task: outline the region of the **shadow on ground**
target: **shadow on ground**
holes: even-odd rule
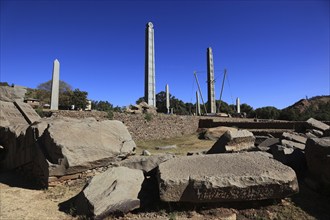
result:
[[[0,183],[6,184],[7,185],[11,187],[15,187],[29,189],[37,190],[45,188],[39,185],[32,179],[28,178],[22,174],[18,172],[9,171],[7,172],[0,172]]]

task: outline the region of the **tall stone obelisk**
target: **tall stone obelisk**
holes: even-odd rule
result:
[[[166,94],[166,102],[167,114],[171,113],[170,112],[170,99],[169,86],[167,83],[165,88]]]
[[[212,48],[210,47],[208,48],[207,49],[207,75],[208,93],[208,112],[211,113],[216,113],[216,104],[215,100],[214,81],[214,70],[213,57]]]
[[[236,99],[237,113],[241,114],[239,113],[241,113],[240,108],[240,99],[238,98]]]
[[[145,55],[145,100],[148,104],[148,105],[156,107],[156,103],[155,82],[155,62],[154,41],[154,33],[153,24],[149,21],[146,26],[146,30]]]
[[[197,90],[196,92],[196,115],[199,116],[201,115],[201,111],[200,104],[199,94]]]
[[[53,110],[58,110],[59,96],[59,74],[60,64],[58,60],[56,59],[55,58],[53,65],[52,83],[51,92],[51,104],[50,109]]]

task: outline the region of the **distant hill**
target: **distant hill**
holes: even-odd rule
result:
[[[289,120],[306,120],[311,117],[315,118],[316,119],[326,121],[330,121],[330,96],[317,96],[307,99],[302,99],[290,106],[286,108],[281,111],[280,119]]]

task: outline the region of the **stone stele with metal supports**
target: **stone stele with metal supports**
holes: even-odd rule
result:
[[[207,49],[207,74],[208,92],[208,112],[214,114],[212,113],[216,113],[216,104],[215,100],[214,81],[214,70],[213,57],[212,48],[210,47],[208,48]]]
[[[54,60],[53,71],[52,79],[51,96],[51,104],[50,109],[53,110],[58,110],[59,96],[59,74],[60,64],[58,60],[56,59]]]
[[[154,33],[153,24],[149,21],[146,26],[146,32],[145,41],[146,39],[145,48],[145,101],[151,106],[156,107],[156,103],[155,84],[155,63],[154,42]]]

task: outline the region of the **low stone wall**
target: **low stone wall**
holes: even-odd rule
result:
[[[57,111],[50,111],[52,116],[59,116],[75,118],[79,119],[93,117],[97,120],[103,120],[108,119],[108,114],[107,112],[99,111],[79,111],[63,110],[59,110]],[[46,113],[47,115],[47,112]]]
[[[171,138],[194,133],[198,130],[198,126],[200,117],[192,116],[167,115],[163,114],[152,115],[138,114],[134,114],[114,113],[114,119],[121,121],[126,125],[134,140],[153,140]]]

